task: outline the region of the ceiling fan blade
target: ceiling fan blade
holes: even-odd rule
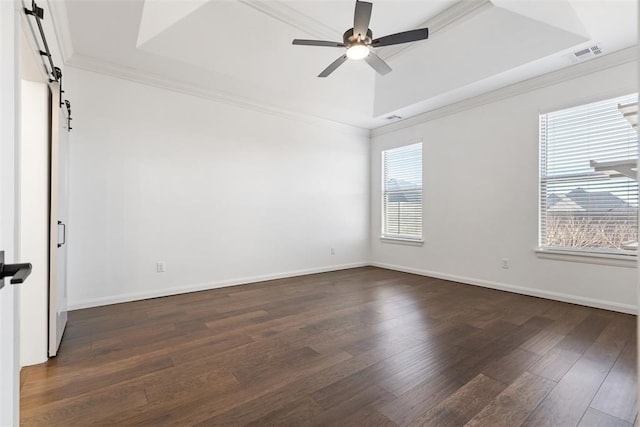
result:
[[[401,44],[420,40],[427,39],[429,34],[428,28],[423,28],[394,34],[381,37],[372,41],[371,44],[372,47],[378,47]]]
[[[298,39],[294,39],[292,42],[293,45],[303,45],[312,46],[333,47],[344,47],[346,46],[342,43],[329,41],[313,40]]]
[[[391,71],[392,71],[391,67],[383,60],[377,55],[373,52],[370,52],[368,56],[364,58],[367,63],[378,73],[382,75],[385,75]]]
[[[328,76],[347,60],[347,56],[345,53],[332,63],[319,74],[318,77],[326,77]]]
[[[372,7],[372,3],[356,0],[355,12],[354,17],[354,21],[353,34],[356,35],[361,34],[363,39],[366,37],[369,26],[371,15]]]

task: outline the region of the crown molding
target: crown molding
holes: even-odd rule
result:
[[[73,56],[74,52],[70,30],[66,5],[66,1],[46,0],[46,3],[51,16],[54,31],[63,61],[65,63]]]
[[[461,0],[418,26],[419,28],[429,27],[429,38],[437,37],[438,35],[459,25],[494,6],[490,0]],[[378,49],[379,56],[386,60],[398,55],[403,54],[413,49],[417,45],[414,43],[405,44],[383,47]]]
[[[316,38],[325,40],[338,41],[342,41],[342,33],[294,9],[280,1],[265,2],[264,0],[237,0],[240,4],[254,9],[272,18],[280,21]]]
[[[68,66],[143,84],[154,87],[210,100],[238,107],[314,125],[329,127],[341,132],[362,137],[370,137],[370,130],[368,129],[342,123],[308,114],[300,113],[266,105],[244,98],[213,89],[171,79],[151,73],[94,58],[89,56],[76,54],[65,63]]]
[[[263,13],[268,16],[300,30],[316,38],[326,40],[342,40],[341,33],[279,1],[265,2],[261,0],[237,0],[239,3]],[[461,0],[418,26],[418,28],[429,27],[430,38],[461,23],[494,6],[490,0]],[[401,44],[403,45],[387,46],[375,50],[384,60],[413,49],[414,44]]]
[[[386,125],[372,129],[371,136],[375,137],[417,125],[466,110],[481,106],[573,79],[628,63],[638,61],[638,44],[589,61],[551,72],[516,83],[429,111]]]

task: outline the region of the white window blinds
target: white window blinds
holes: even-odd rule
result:
[[[638,154],[638,134],[619,110],[617,106],[637,102],[636,94],[540,115],[540,247],[547,248],[600,252],[634,254],[637,249],[638,184],[635,177]]]
[[[422,142],[410,145],[388,150],[382,152],[383,173],[383,237],[414,239],[418,240],[422,238]]]

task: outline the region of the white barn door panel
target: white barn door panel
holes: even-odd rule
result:
[[[49,357],[57,354],[67,321],[67,228],[68,184],[68,123],[65,109],[61,107],[59,83],[51,83],[52,98],[51,113],[51,179],[50,244],[49,307]]]

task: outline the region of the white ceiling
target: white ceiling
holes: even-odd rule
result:
[[[412,44],[376,49],[394,70],[385,76],[379,76],[362,61],[349,61],[327,78],[316,78],[317,74],[343,53],[343,49],[291,45],[292,38],[307,38],[341,41],[342,33],[352,27],[354,0],[325,1],[315,0],[282,1],[236,0],[53,0],[56,31],[63,42],[66,63],[186,89],[190,92],[300,115],[316,117],[363,128],[374,128],[388,123],[386,117],[394,114],[408,117],[535,76],[572,65],[569,54],[598,43],[604,55],[637,44],[637,5],[635,0],[435,0],[428,1],[375,0],[370,27],[375,37],[425,26],[430,28],[430,39]]]

